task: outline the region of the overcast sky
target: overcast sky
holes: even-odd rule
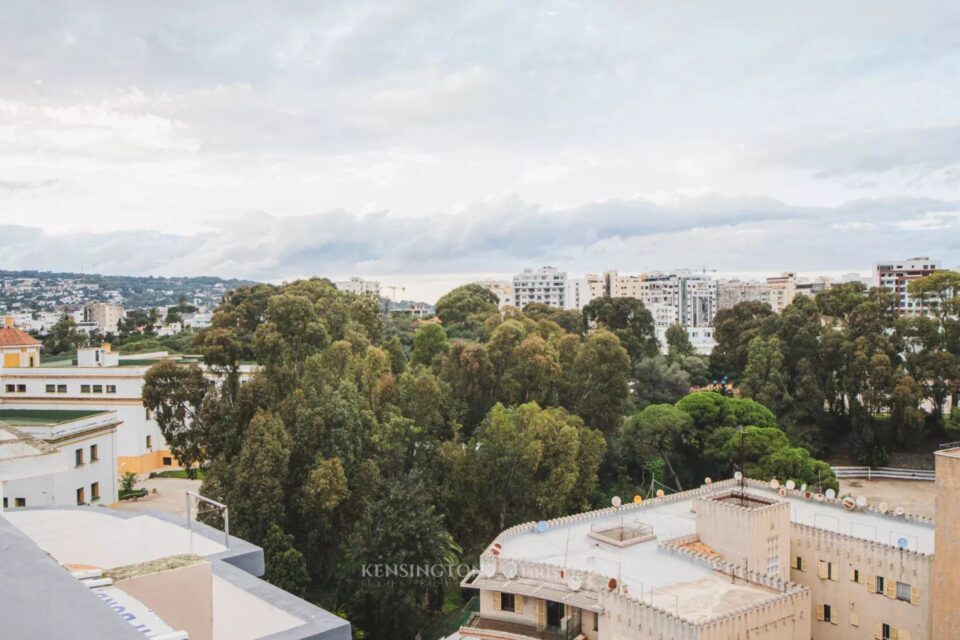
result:
[[[547,263],[578,273],[614,267],[626,272],[686,266],[732,271],[868,271],[876,260],[926,254],[960,265],[960,3],[950,0],[769,2],[628,0],[579,2],[411,0],[246,3],[233,0],[142,2],[6,1],[0,14],[0,267],[166,275],[205,274],[275,280],[300,276],[367,274],[406,283],[423,298],[435,297],[436,282]]]

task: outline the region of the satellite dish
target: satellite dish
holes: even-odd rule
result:
[[[656,493],[656,497],[659,498],[660,498],[664,497],[665,493],[663,489],[658,489]]]
[[[611,504],[615,507],[620,507],[622,503],[621,498],[618,496],[614,496],[611,500]]]
[[[743,474],[739,471],[736,471],[734,475],[734,479],[737,481],[739,481],[743,478]]]
[[[567,587],[572,591],[578,591],[582,586],[582,581],[579,577],[575,576],[571,576],[567,582]]]
[[[867,498],[863,496],[859,496],[855,498],[855,503],[857,507],[862,508],[866,507],[868,503]]]
[[[796,484],[793,480],[789,480],[786,482],[786,486],[787,490],[792,491],[796,488]]]
[[[842,499],[841,503],[843,507],[848,510],[852,510],[856,505],[855,500],[850,496],[846,496]]]
[[[712,484],[712,480],[710,477],[706,477],[704,482],[705,482],[706,485],[710,485]]]
[[[776,478],[772,478],[774,479],[771,479],[769,484],[772,489],[777,490],[780,486],[779,482]]]
[[[836,491],[831,488],[827,488],[825,495],[827,499],[832,500],[836,498]]]
[[[539,533],[545,533],[548,527],[547,522],[543,520],[536,522],[536,531]]]
[[[883,514],[886,514],[889,510],[889,505],[885,502],[880,502],[877,507],[879,512]]]
[[[638,495],[635,495],[633,499],[633,503],[636,504],[641,504],[643,500],[642,496]]]
[[[897,506],[894,510],[894,515],[898,516],[902,516],[905,515],[905,510],[901,507]]]
[[[778,492],[781,497],[785,497],[787,495],[787,491],[785,487],[781,487]]]
[[[809,501],[813,496],[813,494],[809,491],[804,491],[803,493],[803,497],[804,499]]]
[[[481,561],[481,572],[484,576],[488,578],[492,578],[496,573],[497,569],[497,565],[496,561],[488,558]]]
[[[500,554],[502,549],[502,545],[499,543],[495,543],[492,548],[491,550],[494,555],[498,555]]]
[[[904,537],[900,537],[897,541],[897,544],[898,548],[902,549],[906,549],[909,547],[909,543],[908,539]]]
[[[518,571],[518,567],[516,563],[511,560],[504,565],[503,569],[503,573],[506,578],[511,579],[516,578]]]
[[[803,483],[800,488],[801,493],[802,492],[806,492],[807,491],[807,487],[806,483]]]
[[[815,498],[818,502],[822,502],[824,499],[824,495],[821,493],[817,493],[815,497]]]
[[[608,581],[608,589],[612,591],[612,590],[616,589],[618,583],[616,578],[611,577]]]

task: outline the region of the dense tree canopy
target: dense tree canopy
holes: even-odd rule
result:
[[[194,344],[209,372],[164,361],[150,370],[143,395],[179,460],[206,467],[203,494],[228,503],[236,533],[266,547],[268,579],[346,615],[366,637],[411,637],[440,608],[457,583],[446,579],[379,582],[361,570],[372,565],[470,562],[500,530],[520,522],[557,516],[607,504],[611,496],[647,492],[658,484],[678,489],[698,486],[705,476],[728,477],[738,463],[742,436],[747,474],[828,487],[837,483],[828,465],[813,456],[842,441],[875,452],[892,443],[903,445],[934,431],[960,427],[944,408],[957,405],[960,335],[951,280],[942,278],[915,288],[937,311],[918,318],[896,318],[893,298],[884,291],[843,284],[810,299],[800,296],[779,315],[761,303],[746,303],[718,313],[715,333],[718,343],[709,360],[694,353],[683,329],[670,329],[667,354],[660,354],[651,315],[638,300],[598,298],[578,314],[538,305],[499,311],[496,296],[477,284],[457,288],[437,302],[438,322],[382,316],[375,300],[339,291],[323,279],[240,288],[228,294]],[[724,378],[736,384],[709,386],[724,393],[690,390]],[[260,365],[252,375],[241,374],[241,360],[254,360]]]

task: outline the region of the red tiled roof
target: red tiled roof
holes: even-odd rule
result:
[[[0,346],[30,346],[39,345],[41,342],[23,330],[13,327],[0,327]]]

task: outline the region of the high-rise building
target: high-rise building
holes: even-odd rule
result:
[[[939,261],[925,257],[913,257],[905,260],[878,262],[874,272],[874,286],[887,288],[894,294],[897,300],[897,313],[905,315],[914,315],[924,312],[922,301],[911,299],[907,290],[909,283],[920,278],[930,275],[940,267]]]
[[[525,269],[513,278],[514,298],[514,306],[520,309],[531,303],[541,303],[559,309],[566,309],[567,274],[549,266],[536,269]]]
[[[379,297],[381,287],[380,282],[367,280],[354,276],[345,281],[339,281],[334,283],[337,288],[342,291],[359,295],[367,295],[373,297]]]
[[[797,281],[795,272],[784,272],[777,276],[773,276],[766,279],[767,296],[767,301],[775,313],[779,313],[792,302],[797,292]]]
[[[745,302],[761,302],[768,303],[768,292],[765,283],[753,280],[742,280],[734,279],[718,281],[718,295],[717,310],[731,309],[738,304]]]
[[[122,305],[112,303],[96,302],[86,304],[83,309],[83,321],[96,323],[101,333],[106,334],[116,334],[119,329],[119,324],[125,314]]]
[[[689,271],[682,270],[668,273],[656,272],[645,274],[639,286],[639,298],[654,315],[655,322],[661,325],[680,324],[686,327],[701,327],[712,326],[713,318],[717,310],[718,286],[717,282],[705,274],[700,274]]]

